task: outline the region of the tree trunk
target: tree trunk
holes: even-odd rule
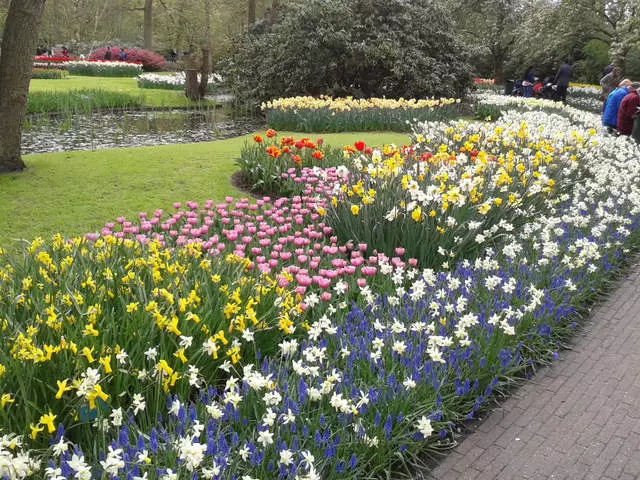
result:
[[[185,72],[186,77],[185,80],[185,96],[191,100],[195,101],[199,101],[199,87],[197,77],[197,69],[186,69]]]
[[[273,0],[272,2],[272,6],[270,14],[270,24],[274,24],[277,18],[279,12],[280,4],[280,0]]]
[[[212,69],[211,42],[211,25],[210,18],[211,0],[205,0],[205,35],[204,44],[202,48],[201,78],[199,86],[199,94],[201,99],[203,99],[207,92],[209,74]]]
[[[148,50],[152,50],[153,38],[153,0],[145,0],[144,11],[144,25],[143,29],[144,43],[144,48]]]
[[[498,58],[494,57],[493,59],[494,69],[494,80],[495,84],[500,85],[505,84],[504,62],[502,58]]]
[[[37,45],[39,29],[44,8],[45,0],[12,0],[8,12],[2,41],[0,63],[0,172],[19,171],[23,170],[25,166],[21,158],[21,138],[26,109],[34,53]]]
[[[249,26],[253,25],[256,21],[256,0],[248,0],[248,24]]]
[[[201,77],[199,87],[199,95],[200,99],[204,98],[207,91],[208,83],[208,79],[211,68],[211,51],[207,46],[202,49],[202,54]]]

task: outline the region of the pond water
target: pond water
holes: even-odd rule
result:
[[[205,110],[181,110],[114,112],[110,113],[101,112],[88,115],[56,115],[32,116],[27,120],[22,139],[22,150],[23,154],[140,146],[145,146],[208,141],[233,137],[250,133],[262,127],[264,122],[260,117],[239,117],[232,114],[229,109],[212,108]]]

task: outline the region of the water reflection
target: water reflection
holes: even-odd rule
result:
[[[139,111],[66,116],[58,115],[33,116],[29,118],[23,132],[22,147],[23,154],[137,146],[201,142],[233,137],[249,133],[261,127],[263,123],[261,119],[253,117],[237,117],[229,110],[212,108],[204,110]]]

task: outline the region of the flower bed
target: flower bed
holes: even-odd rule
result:
[[[492,397],[540,362],[550,361],[575,326],[575,312],[585,306],[638,241],[640,226],[640,151],[627,139],[602,136],[568,114],[516,111],[511,104],[497,124],[416,125],[413,147],[378,149],[358,143],[346,151],[352,155],[344,167],[299,167],[306,172],[302,195],[289,198],[197,203],[175,204],[176,212],[141,213],[135,222],[120,218],[84,239],[35,241],[20,260],[0,262],[1,379],[2,457],[21,478],[38,466],[47,478],[268,478],[315,479],[378,477],[416,464],[427,449],[440,450],[452,443],[455,425],[477,415]],[[358,219],[372,231],[388,212],[364,217],[387,194],[405,220],[427,201],[434,212],[432,229],[461,229],[432,237],[434,246],[450,235],[455,246],[470,234],[479,247],[463,252],[445,246],[434,252],[439,268],[427,268],[428,258],[411,257],[411,242],[403,237],[388,255],[374,235],[368,245],[344,238],[331,226],[341,218],[348,222],[358,197]],[[331,201],[335,190],[352,204]],[[371,194],[364,185],[379,178]],[[400,188],[384,186],[398,177]]]
[[[343,149],[324,147],[322,138],[318,138],[314,141],[308,138],[279,137],[274,130],[268,129],[264,138],[257,133],[252,140],[245,143],[236,162],[244,182],[255,192],[277,195],[300,195],[306,190],[306,184],[310,181],[306,173],[315,168],[322,167],[327,173],[329,167],[336,167],[342,164],[344,160]]]
[[[68,71],[60,69],[44,68],[33,68],[31,78],[34,79],[62,79],[68,77]]]
[[[130,77],[139,75],[142,70],[142,63],[135,63],[115,61],[75,61],[66,63],[66,68],[70,73],[74,75],[93,76]]]
[[[435,99],[409,100],[401,99],[397,100],[378,98],[363,99],[322,97],[318,98],[308,97],[293,97],[273,100],[262,104],[261,108],[266,114],[268,126],[275,129],[309,132],[362,131],[388,130],[399,131],[410,131],[409,123],[415,121],[442,120],[459,116],[459,100],[451,99]]]
[[[185,88],[186,75],[183,71],[177,73],[168,75],[164,75],[149,73],[142,74],[137,77],[137,83],[140,88],[157,89],[182,90]],[[218,84],[221,82],[222,78],[217,74],[210,74],[208,78],[208,91],[215,91]],[[198,82],[200,81],[201,75],[198,73]]]
[[[50,57],[47,61],[38,61],[34,62],[34,68],[53,68],[65,70],[74,75],[93,76],[122,77],[130,77],[139,75],[142,71],[142,64],[130,62],[89,60],[72,60],[66,59],[59,61]]]

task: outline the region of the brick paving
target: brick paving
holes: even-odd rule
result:
[[[637,264],[604,302],[594,308],[582,331],[575,339],[570,350],[560,353],[560,357],[551,367],[540,370],[498,408],[488,414],[485,420],[453,450],[424,478],[431,480],[547,479],[570,480],[640,480],[640,264]]]

